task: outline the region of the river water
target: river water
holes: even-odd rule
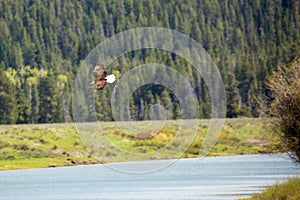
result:
[[[0,200],[59,200],[98,200],[102,199],[109,200],[133,199],[140,200],[159,200],[163,199],[178,200],[190,200],[194,199],[213,200],[237,199],[250,196],[254,193],[259,192],[269,185],[271,185],[278,181],[286,180],[288,177],[300,175],[300,167],[295,165],[286,154],[273,154],[269,155],[251,155],[216,157],[209,157],[201,159],[181,159],[168,166],[154,172],[133,174],[115,170],[124,167],[150,165],[165,161],[162,160],[98,165],[38,169],[4,171],[0,171]]]

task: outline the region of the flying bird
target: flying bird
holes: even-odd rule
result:
[[[107,83],[113,83],[116,79],[115,75],[113,74],[107,76],[107,73],[105,68],[104,65],[100,64],[98,64],[94,67],[94,71],[95,82],[94,80],[95,89],[100,90],[101,90],[105,87]],[[93,83],[94,82],[90,83],[93,84]]]

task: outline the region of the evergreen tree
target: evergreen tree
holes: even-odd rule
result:
[[[6,75],[2,69],[0,69],[0,117],[0,124],[12,124],[16,123],[17,118],[18,114],[17,112],[15,92],[14,86],[13,84]]]
[[[174,113],[173,112],[173,105],[171,97],[168,90],[164,89],[161,94],[160,96],[160,100],[161,104],[164,108],[166,111],[168,115],[167,118],[170,119],[174,119],[175,117]]]
[[[25,123],[29,123],[30,113],[30,104],[29,100],[27,96],[27,89],[25,84],[22,84],[21,87],[17,87],[16,92],[16,103],[17,107],[18,115],[16,123],[21,124]]]
[[[58,94],[56,81],[54,76],[52,72],[50,71],[45,77],[41,77],[40,82],[38,89],[39,93],[39,113],[38,122],[41,123],[48,123],[61,122],[62,120],[61,101]]]

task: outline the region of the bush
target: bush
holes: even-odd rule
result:
[[[275,199],[282,200],[296,200],[300,199],[300,178],[290,178],[288,181],[280,184],[276,184],[273,186],[267,188],[263,193],[254,195],[253,197],[248,199],[249,200],[277,200]]]
[[[14,150],[25,151],[29,150],[29,148],[27,144],[14,144],[13,147]]]
[[[13,160],[16,158],[14,156],[5,151],[0,151],[0,160]]]
[[[267,84],[271,91],[273,100],[270,106],[269,115],[275,118],[275,127],[280,133],[284,144],[289,151],[293,152],[293,159],[298,162],[300,162],[300,64],[300,58],[296,58],[288,67],[280,67],[279,72],[274,73],[272,77],[269,79]]]
[[[5,148],[9,146],[9,143],[0,139],[0,149]]]

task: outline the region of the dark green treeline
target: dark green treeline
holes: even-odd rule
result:
[[[227,117],[250,116],[259,116],[262,105],[258,101],[268,92],[264,84],[265,78],[282,63],[287,63],[299,53],[300,41],[300,2],[291,0],[255,0],[251,1],[241,0],[224,1],[220,0],[180,0],[176,1],[164,0],[99,0],[87,1],[55,0],[51,1],[41,0],[0,0],[0,124],[13,123],[46,123],[72,121],[71,98],[73,83],[81,62],[93,48],[110,36],[129,29],[147,26],[171,28],[186,34],[200,43],[211,56],[221,72],[225,84],[227,95]],[[159,103],[166,107],[171,114],[172,118],[180,117],[178,101],[168,89],[154,85],[147,85],[134,93],[130,106],[132,118],[138,120],[147,119],[149,106]],[[192,68],[187,62],[180,58],[171,54],[157,50],[140,51],[126,54],[113,63],[114,73],[123,74],[136,64],[156,62],[164,63],[177,69],[183,74]],[[96,108],[98,120],[113,120],[110,103],[111,89],[107,88],[96,95]],[[200,117],[209,117],[209,95],[201,78],[195,77],[194,87],[200,102]]]

